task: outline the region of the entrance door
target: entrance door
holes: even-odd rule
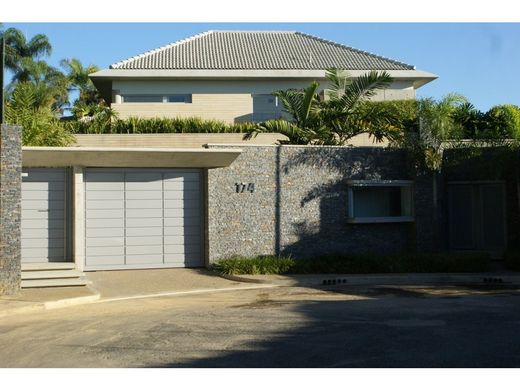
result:
[[[51,262],[69,261],[67,240],[69,227],[67,210],[69,193],[68,184],[68,175],[66,169],[24,169],[22,176],[22,207],[21,230],[21,257],[23,263]]]
[[[502,257],[506,244],[505,213],[505,191],[503,183],[462,183],[448,185],[449,219],[449,228],[450,248],[456,250],[482,250],[489,251],[493,257]]]

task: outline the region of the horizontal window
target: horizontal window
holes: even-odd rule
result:
[[[413,221],[413,202],[412,181],[369,181],[360,180],[348,182],[349,222],[356,223],[400,222],[404,222]]]
[[[125,103],[192,103],[192,94],[183,94],[161,95],[149,95],[145,94],[139,95],[135,95],[122,95],[122,102]]]

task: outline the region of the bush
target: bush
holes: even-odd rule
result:
[[[290,257],[284,257],[266,256],[249,258],[243,257],[234,257],[220,261],[214,266],[215,270],[224,274],[288,274],[338,273],[351,274],[388,273],[405,273],[412,272],[416,273],[435,272],[481,272],[489,270],[490,262],[488,253],[474,252],[465,253],[406,253],[381,255],[372,253],[364,254],[334,254],[324,255],[303,259],[294,259]]]
[[[506,104],[504,105],[498,105],[493,107],[485,114],[488,130],[494,137],[520,139],[520,107],[510,104]]]
[[[289,272],[295,265],[295,260],[290,257],[262,256],[251,258],[237,256],[236,256],[220,261],[214,265],[214,269],[218,272],[229,275],[244,274],[284,274]]]
[[[98,123],[99,121],[84,122],[80,121],[74,121],[67,124],[72,128],[76,128],[76,133],[83,134],[146,134],[169,133],[245,133],[249,132],[255,128],[257,124],[250,122],[231,124],[217,120],[205,120],[197,117],[181,118],[140,118],[132,117],[125,119],[114,119],[106,127],[105,123]]]

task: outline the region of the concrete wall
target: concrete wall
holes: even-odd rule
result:
[[[21,215],[21,169],[22,163],[21,140],[21,130],[19,127],[2,125],[0,131],[0,295],[16,293],[20,289],[21,267],[21,231],[20,227]]]
[[[180,133],[178,134],[79,134],[75,135],[75,142],[74,146],[83,147],[100,147],[163,148],[201,148],[208,144],[245,144],[268,145],[278,144],[280,140],[285,141],[289,138],[279,133],[260,133],[256,137],[249,139],[244,139],[245,134],[237,133]],[[371,142],[371,140],[359,137],[357,142]]]
[[[291,254],[297,257],[303,257],[321,253],[373,251],[378,252],[405,251],[427,236],[427,232],[415,232],[415,223],[388,223],[354,224],[347,223],[347,179],[395,180],[408,178],[405,152],[376,148],[273,146],[247,146],[242,148],[243,152],[230,167],[208,170],[208,218],[209,262],[235,255],[253,256],[267,254]],[[255,192],[236,193],[236,183],[254,183]],[[426,203],[428,191],[423,199]]]
[[[233,80],[216,81],[212,80],[142,81],[114,80],[112,88],[117,96],[112,106],[122,119],[133,116],[145,118],[158,117],[187,117],[194,116],[206,119],[216,119],[231,123],[251,120],[251,115],[253,111],[253,94],[269,94],[277,90],[285,90],[291,88],[306,88],[313,79],[305,79],[293,80],[285,79],[273,80],[268,79],[255,81]],[[192,94],[192,103],[120,103],[118,96],[127,94]],[[415,91],[412,81],[397,80],[388,89],[380,91],[372,99],[377,100],[415,99]],[[323,88],[327,86],[327,80],[322,79],[318,80]]]

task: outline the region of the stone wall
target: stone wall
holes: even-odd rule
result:
[[[0,131],[0,295],[11,294],[16,293],[20,287],[21,268],[20,233],[21,207],[21,169],[22,163],[21,140],[21,130],[19,127],[2,125]]]
[[[396,180],[409,179],[405,153],[401,151],[366,147],[260,146],[242,146],[243,152],[230,167],[208,170],[208,222],[209,262],[235,255],[252,256],[270,254],[290,254],[296,257],[304,257],[322,253],[357,252],[383,252],[402,251],[415,248],[419,241],[430,240],[431,230],[423,229],[415,234],[415,226],[421,226],[420,220],[415,223],[387,223],[353,224],[347,222],[347,181],[351,179]],[[431,191],[422,191],[418,205],[422,209],[428,207]],[[236,183],[244,185],[245,191],[236,193]],[[254,184],[254,193],[247,190],[250,183]],[[426,213],[427,224],[430,215]]]

